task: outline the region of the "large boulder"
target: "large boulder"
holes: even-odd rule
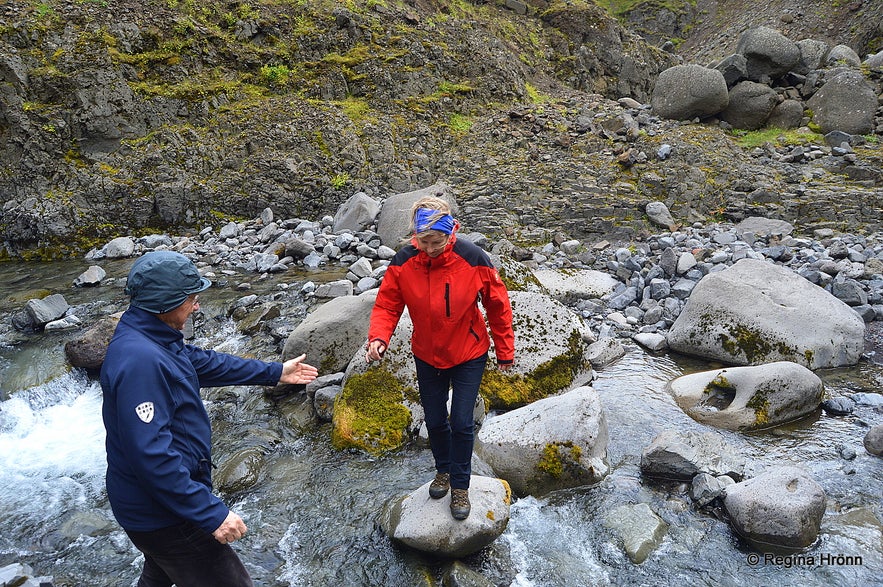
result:
[[[472,510],[469,516],[461,521],[453,519],[449,510],[450,494],[443,499],[432,499],[429,495],[429,482],[404,497],[394,499],[386,504],[380,518],[380,528],[394,541],[423,552],[447,558],[461,558],[475,553],[491,543],[504,532],[508,524],[511,499],[510,487],[504,480],[474,475],[470,479],[469,496]]]
[[[711,69],[696,65],[679,65],[665,70],[659,74],[651,98],[652,111],[662,117],[677,120],[687,120],[715,115],[727,107],[729,98],[727,84],[722,73],[715,69]]]
[[[560,395],[539,400],[529,405],[486,420],[476,438],[475,453],[494,470],[495,475],[507,480],[517,495],[541,495],[557,489],[596,484],[608,474],[607,455],[608,432],[606,417],[598,395],[592,388],[583,386]]]
[[[352,196],[342,205],[338,209],[334,217],[333,226],[332,230],[336,234],[346,230],[356,232],[364,230],[373,224],[381,208],[380,203],[363,192],[358,192]]]
[[[859,71],[844,71],[832,77],[807,102],[808,109],[812,111],[813,122],[820,127],[822,134],[826,134],[832,131],[841,131],[849,134],[860,135],[871,133],[874,129],[874,117],[877,106],[877,97],[875,91]]]
[[[753,259],[743,259],[723,271],[707,275],[693,289],[688,301],[668,333],[668,345],[675,351],[735,365],[759,364],[776,361],[792,361],[813,369],[852,365],[858,362],[864,347],[864,322],[850,307],[823,289],[787,269],[769,262]]]
[[[614,277],[607,273],[599,271],[586,269],[566,270],[542,269],[534,272],[535,277],[544,286],[551,296],[565,303],[583,299],[600,298],[610,293],[620,283]]]
[[[728,486],[725,493],[724,506],[734,529],[754,546],[762,550],[781,548],[802,548],[811,545],[817,538],[826,505],[826,496],[822,487],[806,472],[798,467],[784,466],[768,470],[754,478]]]
[[[748,430],[766,428],[801,418],[817,411],[820,405],[824,389],[821,379],[807,368],[792,362],[781,361],[757,366],[733,367],[690,374],[675,379],[669,385],[675,400],[686,413],[698,421],[721,428],[733,430]]]
[[[747,61],[746,68],[746,79],[762,83],[767,83],[789,72],[800,60],[801,52],[796,43],[790,40],[774,29],[768,27],[760,26],[748,30],[744,32],[737,43],[736,52],[745,56]]]
[[[739,129],[756,130],[764,126],[777,103],[778,97],[777,92],[767,85],[749,81],[742,81],[734,86],[729,92],[729,104],[720,114],[720,118],[735,128]]]
[[[388,197],[382,202],[380,212],[377,218],[377,226],[376,230],[381,239],[382,244],[395,250],[399,249],[409,236],[409,231],[411,218],[410,214],[412,205],[421,198],[427,196],[436,196],[446,200],[451,206],[456,217],[457,205],[450,189],[446,184],[440,182],[431,186],[410,192],[396,194]]]
[[[829,47],[826,42],[812,39],[804,39],[796,42],[801,57],[791,70],[800,75],[805,75],[814,70],[819,69],[825,56],[829,52]]]
[[[287,360],[303,353],[307,355],[306,362],[317,366],[322,373],[343,371],[350,362],[357,350],[363,348],[365,344],[371,312],[377,293],[376,288],[355,296],[346,296],[333,298],[315,309],[291,332],[283,348],[283,360]]]

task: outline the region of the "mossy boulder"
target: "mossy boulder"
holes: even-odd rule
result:
[[[586,358],[587,340],[591,338],[580,318],[562,304],[544,293],[510,291],[516,344],[516,367],[506,373],[492,369],[485,373],[480,392],[491,408],[509,409],[525,405],[573,386],[575,382],[588,382],[591,378],[591,367]]]
[[[582,386],[563,394],[539,400],[529,405],[486,420],[476,438],[475,453],[491,467],[497,476],[508,481],[516,495],[541,495],[557,489],[595,484],[608,474],[607,453],[608,433],[606,416],[597,393],[590,387]]]
[[[721,428],[733,430],[750,430],[768,428],[812,414],[819,409],[824,389],[821,379],[807,368],[792,362],[777,362],[764,365],[719,369],[686,375],[675,379],[669,385],[675,400],[684,411],[698,421]]]
[[[779,361],[793,361],[812,370],[857,364],[863,350],[865,325],[856,312],[825,290],[784,267],[756,259],[743,259],[723,271],[707,275],[694,288],[687,303],[667,335],[668,347],[678,352],[736,365],[753,365]]]
[[[351,376],[346,381],[341,392],[335,400],[332,422],[332,443],[337,449],[354,448],[376,454],[396,449],[402,446],[408,438],[408,432],[411,421],[410,411],[402,403],[409,391],[385,369],[375,367],[362,373]]]

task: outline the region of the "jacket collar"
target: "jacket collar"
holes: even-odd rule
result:
[[[140,332],[152,340],[163,346],[169,346],[176,343],[180,344],[183,340],[183,333],[171,327],[158,318],[156,315],[140,308],[131,306],[126,310],[121,318],[121,322],[134,329]]]

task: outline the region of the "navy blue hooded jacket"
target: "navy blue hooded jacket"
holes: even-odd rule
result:
[[[200,395],[200,387],[235,385],[276,385],[281,377],[282,364],[241,358],[184,344],[182,333],[161,321],[157,316],[139,308],[131,307],[123,315],[108,347],[100,377],[103,394],[103,418],[106,430],[107,470],[106,485],[111,506],[120,526],[129,531],[151,531],[191,521],[209,533],[217,530],[230,510],[211,491],[211,424]]]

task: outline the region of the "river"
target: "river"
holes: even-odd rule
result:
[[[821,412],[797,423],[751,434],[720,432],[748,461],[753,474],[774,465],[791,464],[806,468],[826,491],[828,503],[818,541],[799,554],[778,558],[760,556],[759,561],[720,515],[694,507],[686,485],[643,480],[639,468],[641,452],[661,430],[702,431],[709,429],[683,414],[665,388],[677,376],[711,366],[667,353],[653,354],[625,340],[627,355],[595,374],[593,386],[599,393],[608,417],[610,475],[598,485],[514,500],[507,530],[492,545],[462,561],[500,587],[542,587],[602,585],[817,586],[883,585],[883,460],[866,453],[861,441],[869,426],[883,422],[883,413],[860,405],[850,417],[833,417]],[[63,294],[81,319],[126,308],[119,283],[76,289],[70,283],[88,264],[69,262],[48,264],[0,264],[0,474],[0,566],[21,561],[32,566],[36,575],[53,576],[54,586],[130,586],[136,583],[142,560],[113,519],[104,490],[104,453],[100,387],[86,373],[66,367],[63,346],[73,333],[19,334],[9,326],[11,313],[24,307],[23,291],[42,289]],[[251,531],[234,545],[260,587],[440,585],[448,562],[395,545],[379,529],[376,521],[385,502],[411,491],[433,477],[432,459],[426,447],[413,446],[380,457],[334,450],[329,443],[330,427],[311,418],[308,403],[298,396],[275,401],[255,387],[206,390],[206,403],[214,422],[216,461],[245,446],[258,446],[265,458],[260,478],[251,489],[224,498],[244,518]],[[661,546],[642,564],[633,564],[604,523],[606,513],[623,504],[646,503],[670,525]],[[238,334],[224,309],[240,294],[229,288],[212,288],[202,296],[204,319],[196,334],[198,345],[274,360],[272,346]],[[828,397],[883,389],[883,367],[863,361],[858,367],[822,373]],[[303,282],[320,276],[290,273],[254,283],[250,293],[298,291]],[[130,260],[103,264],[109,275],[124,275]]]

